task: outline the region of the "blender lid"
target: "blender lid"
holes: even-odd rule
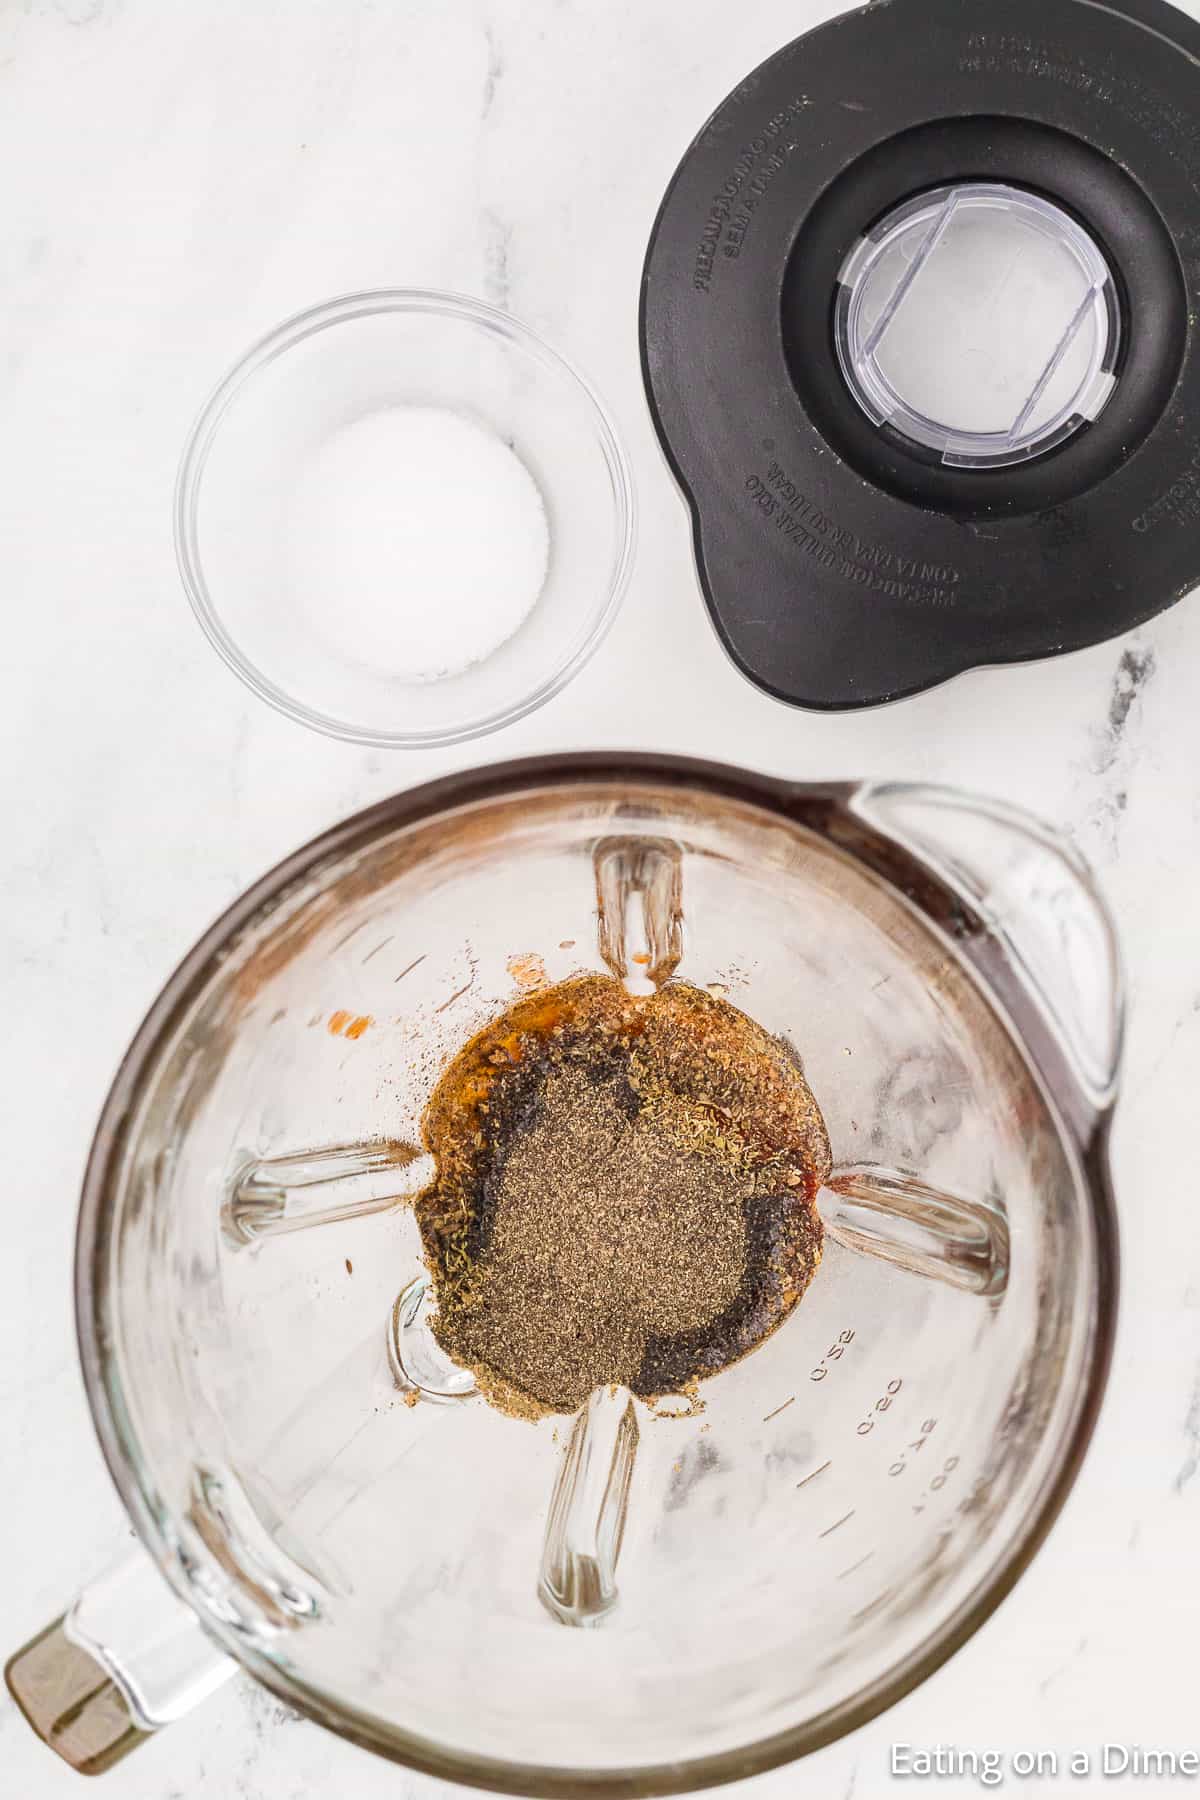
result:
[[[796,39],[743,82],[703,127],[671,181],[644,263],[640,331],[645,385],[662,446],[691,506],[699,576],[714,626],[736,665],[760,687],[791,704],[826,710],[871,706],[925,690],[971,667],[1035,659],[1105,641],[1165,609],[1200,582],[1200,26],[1162,0],[1009,0],[1000,16],[958,0],[882,0],[880,0]]]

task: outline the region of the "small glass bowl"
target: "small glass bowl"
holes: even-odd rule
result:
[[[328,301],[287,321],[252,348],[218,385],[192,431],[181,462],[174,509],[180,573],[197,618],[215,649],[252,690],[289,717],[329,735],[369,745],[426,747],[466,741],[503,727],[532,712],[565,686],[594,652],[614,618],[629,579],[634,543],[634,503],[627,462],[610,419],[589,385],[566,360],[509,315],[469,297],[415,290],[378,290]],[[287,546],[288,506],[304,467],[332,434],[370,412],[406,404],[449,409],[490,429],[520,457],[540,488],[550,529],[549,569],[539,599],[518,631],[487,659],[444,679],[418,683],[377,671],[332,647],[328,619],[319,634],[292,590]]]

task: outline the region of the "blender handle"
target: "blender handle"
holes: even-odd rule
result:
[[[1045,1060],[1061,1066],[1044,1072],[1066,1075],[1071,1092],[1052,1082],[1084,1141],[1114,1106],[1121,1072],[1125,1017],[1124,981],[1116,926],[1091,868],[1063,835],[1019,808],[929,785],[877,784],[858,789],[851,809],[929,867],[984,922],[991,944],[965,936],[961,945],[1002,1001],[1010,997],[1014,978],[1042,1016]]]
[[[145,1742],[155,1730],[183,1716],[221,1686],[238,1666],[207,1637],[194,1612],[174,1594],[146,1552],[139,1547],[81,1592],[67,1612],[18,1651],[5,1667],[5,1679],[15,1702],[38,1736],[77,1772],[100,1774]]]

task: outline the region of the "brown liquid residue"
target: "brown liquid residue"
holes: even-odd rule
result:
[[[549,976],[543,959],[540,955],[531,952],[510,957],[506,965],[507,971],[517,986],[530,992],[549,985]]]
[[[352,1041],[360,1039],[374,1022],[372,1017],[364,1015],[354,1015],[344,1010],[339,1010],[330,1015],[327,1028],[332,1035],[340,1035]]]
[[[681,982],[637,999],[611,978],[588,976],[524,996],[468,1043],[439,1080],[422,1125],[438,1174],[415,1206],[440,1309],[433,1328],[447,1355],[474,1372],[484,1394],[504,1410],[529,1416],[575,1411],[598,1386],[620,1382],[645,1399],[689,1389],[752,1350],[794,1310],[819,1264],[823,1237],[814,1197],[831,1172],[824,1124],[793,1051],[731,1006]]]

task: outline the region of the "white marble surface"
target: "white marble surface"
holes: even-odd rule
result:
[[[745,71],[835,5],[827,0],[251,0],[0,0],[0,567],[5,815],[3,1092],[9,1178],[0,1220],[0,1649],[9,1650],[43,1624],[128,1535],[86,1413],[72,1338],[70,1271],[75,1198],[90,1131],[120,1051],[170,967],[221,907],[281,854],[348,811],[444,769],[544,748],[647,746],[749,761],[796,776],[874,774],[956,781],[1026,803],[1064,824],[1101,870],[1124,929],[1134,1006],[1130,1063],[1114,1153],[1125,1235],[1125,1300],[1114,1379],[1091,1457],[1047,1548],[1001,1611],[942,1672],[877,1723],[808,1762],[755,1783],[758,1794],[886,1795],[890,1742],[1072,1748],[1110,1739],[1183,1748],[1194,1742],[1197,1502],[1200,1494],[1200,1235],[1186,1157],[1199,1077],[1200,708],[1195,705],[1200,606],[1194,599],[1127,642],[1024,671],[972,675],[926,698],[864,718],[797,717],[757,695],[727,664],[699,609],[682,506],[659,456],[642,398],[635,337],[639,263],[659,195],[692,129]],[[213,656],[185,607],[173,561],[169,509],[176,457],[193,413],[218,371],[257,334],[306,303],[356,287],[403,283],[452,286],[508,305],[582,363],[610,401],[632,452],[643,510],[639,563],[622,622],[586,675],[541,714],[481,748],[423,755],[369,753],[307,735],[252,699]],[[104,1780],[108,1800],[422,1795],[433,1785],[351,1749],[241,1680]],[[33,1740],[6,1695],[0,1699],[0,1796],[37,1800],[79,1792],[78,1781]],[[1076,1794],[1122,1787],[1095,1778],[1058,1785]],[[977,1792],[972,1782],[943,1781],[938,1794]]]

